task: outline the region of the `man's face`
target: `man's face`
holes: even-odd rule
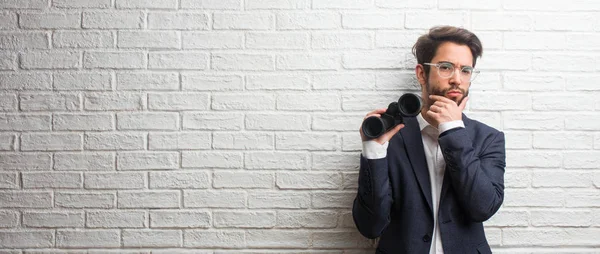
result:
[[[461,67],[466,66],[473,67],[472,54],[469,48],[465,45],[461,45],[451,42],[445,42],[440,45],[431,63],[438,63],[447,62],[453,64],[455,68],[454,73],[450,78],[443,78],[438,75],[438,68],[434,66],[430,66],[430,70],[428,75],[425,74],[422,66],[417,66],[417,75],[422,87],[422,93],[425,104],[428,107],[436,101],[429,100],[428,95],[438,95],[446,97],[460,104],[464,98],[468,95],[470,84],[469,80],[463,80],[460,75]]]

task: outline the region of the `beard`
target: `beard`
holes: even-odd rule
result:
[[[463,96],[459,98],[449,98],[457,103],[457,105],[460,105],[465,97],[467,97],[469,93],[468,89],[466,90],[459,87],[455,85],[451,85],[449,88],[445,89],[441,89],[434,87],[433,88],[427,80],[426,83],[426,89],[428,94],[431,95],[436,95],[448,98],[444,95],[449,91],[452,90],[456,90],[460,91]],[[435,103],[434,99],[433,101],[428,99],[427,107],[429,107]]]

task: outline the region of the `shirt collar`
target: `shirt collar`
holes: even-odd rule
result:
[[[439,130],[440,129],[436,128],[430,124],[423,118],[421,114],[420,113],[417,117],[418,125],[419,123],[420,130],[422,133],[426,133],[431,136],[435,138],[439,135]]]
[[[420,131],[422,131],[428,126],[434,127],[432,126],[425,120],[421,114],[418,114],[417,117],[416,116],[420,129]]]

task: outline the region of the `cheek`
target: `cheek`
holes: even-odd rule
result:
[[[439,87],[440,83],[440,79],[436,73],[434,76],[434,73],[430,73],[429,77],[428,75],[428,80],[427,80],[430,85],[430,86],[435,87]]]
[[[450,88],[450,86],[447,79],[445,80],[440,78],[436,78],[431,84],[433,89],[440,91],[446,90],[446,89]]]
[[[462,89],[465,89],[463,90],[468,91],[470,87],[470,83],[466,83],[466,84],[461,85]]]

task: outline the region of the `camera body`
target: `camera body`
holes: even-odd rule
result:
[[[368,139],[375,139],[396,126],[404,122],[404,117],[415,117],[420,113],[422,106],[422,98],[412,93],[406,93],[401,96],[397,102],[390,103],[385,113],[380,116],[382,117],[372,116],[367,118],[363,121],[362,130],[363,135]]]

